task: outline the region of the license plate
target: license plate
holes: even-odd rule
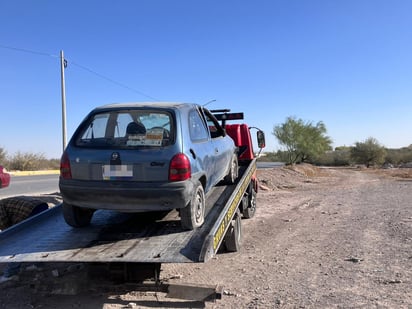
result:
[[[102,166],[103,170],[103,179],[106,180],[129,180],[133,178],[133,165],[104,165]]]

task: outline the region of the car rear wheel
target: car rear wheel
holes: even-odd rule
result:
[[[199,227],[204,223],[205,211],[205,196],[203,187],[199,181],[196,186],[190,202],[187,206],[181,209],[180,210],[181,224],[183,229],[188,230],[192,230]]]
[[[85,209],[65,203],[63,203],[63,215],[65,220],[67,224],[73,227],[84,227],[89,225],[91,221],[94,211],[90,209]]]
[[[238,161],[237,156],[235,153],[232,157],[229,168],[229,171],[227,175],[225,176],[224,181],[225,183],[229,184],[233,184],[235,183],[237,178],[238,178]]]

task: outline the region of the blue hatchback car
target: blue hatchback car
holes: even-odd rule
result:
[[[205,214],[205,193],[222,180],[228,183],[234,183],[238,175],[237,147],[210,111],[200,105],[187,103],[158,103],[137,103],[115,104],[99,107],[90,112],[76,130],[62,156],[59,185],[63,200],[63,212],[66,223],[74,227],[82,227],[90,224],[94,211],[98,209],[115,210],[121,212],[143,212],[179,210],[183,229],[193,229],[203,225]]]

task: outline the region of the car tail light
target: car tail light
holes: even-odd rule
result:
[[[66,152],[64,152],[61,158],[60,165],[60,176],[64,179],[70,179],[72,178],[70,162],[69,158]]]
[[[190,178],[191,176],[191,169],[190,162],[187,156],[181,153],[179,153],[173,157],[170,163],[169,174],[169,181],[182,181]]]

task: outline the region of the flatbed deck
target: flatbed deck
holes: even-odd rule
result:
[[[224,234],[228,227],[228,221],[233,218],[234,212],[238,206],[252,175],[256,168],[255,159],[249,165],[240,169],[238,183],[230,186],[217,186],[210,191],[206,198],[207,203],[206,208],[207,214],[205,222],[201,228],[189,231],[182,230],[177,211],[170,212],[164,218],[156,219],[153,215],[145,214],[127,214],[100,210],[95,213],[90,226],[82,228],[73,228],[65,223],[63,218],[61,205],[56,206],[40,214],[22,222],[0,233],[0,263],[17,262],[123,262],[146,263],[182,263],[205,262],[215,254],[223,239]]]

